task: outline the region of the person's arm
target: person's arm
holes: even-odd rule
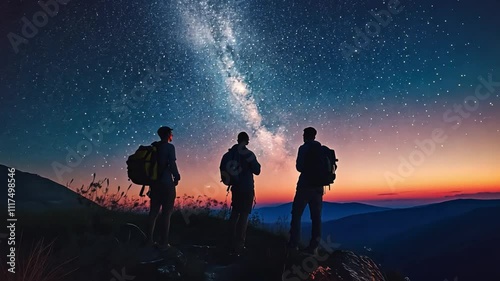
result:
[[[168,148],[169,149],[168,153],[168,157],[167,162],[168,160],[168,165],[169,169],[172,174],[174,178],[174,182],[178,182],[180,180],[180,176],[176,163],[175,148],[173,145],[169,145]]]
[[[304,145],[303,145],[299,147],[298,153],[296,161],[296,168],[298,172],[303,172],[305,167],[305,160],[307,149],[308,148]]]
[[[254,155],[252,151],[252,155],[250,163],[250,167],[253,174],[258,175],[260,174],[261,170],[261,166],[259,162],[258,162],[256,157],[255,154]]]

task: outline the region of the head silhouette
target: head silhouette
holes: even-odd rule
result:
[[[159,137],[160,137],[162,141],[168,141],[168,142],[172,141],[173,135],[172,131],[174,130],[169,127],[165,126],[163,126],[159,128],[157,132]]]
[[[240,132],[238,135],[237,140],[238,144],[241,144],[248,145],[249,141],[249,137],[247,133],[245,132]]]
[[[308,127],[304,129],[304,132],[303,137],[304,141],[313,140],[315,139],[317,132],[313,127]]]

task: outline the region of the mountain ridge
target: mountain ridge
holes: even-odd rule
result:
[[[26,172],[16,169],[14,174],[15,184],[15,193],[14,197],[16,210],[21,211],[41,211],[65,209],[78,209],[92,207],[102,208],[99,205],[81,196],[72,190],[58,183],[37,174]],[[7,182],[8,176],[8,166],[0,164],[0,181]],[[5,191],[0,194],[0,199],[6,201],[8,195]]]
[[[391,208],[380,207],[356,202],[343,203],[331,202],[323,202],[322,217],[323,221],[329,221],[353,215],[358,214],[391,210]],[[260,215],[265,223],[274,223],[278,221],[278,219],[284,220],[288,219],[288,222],[291,218],[292,202],[288,202],[277,206],[257,208],[255,211]],[[306,206],[302,217],[306,220],[309,218],[309,210]]]
[[[429,223],[443,219],[463,214],[474,209],[481,207],[496,206],[500,206],[500,200],[462,199],[457,199],[449,201],[402,209],[395,209],[355,215],[332,221],[323,222],[323,233],[326,235],[333,235],[339,243],[348,244],[352,246],[370,246],[375,242],[387,236],[394,235],[405,231],[417,226],[422,226]],[[309,233],[307,225],[304,233]],[[366,233],[370,233],[370,236],[366,237]],[[361,245],[359,241],[363,241]]]
[[[500,256],[500,244],[498,244],[498,235],[500,231],[500,206],[481,207],[456,216],[437,221],[426,225],[414,228],[395,236],[390,237],[374,245],[372,254],[380,261],[391,267],[404,272],[410,276],[411,280],[426,280],[430,279],[439,280],[449,279],[457,276],[461,280],[500,281],[500,269],[496,266]],[[425,270],[413,266],[424,261],[428,265]]]

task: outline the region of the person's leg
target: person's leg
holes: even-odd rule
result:
[[[240,218],[240,213],[241,209],[240,198],[239,193],[233,190],[231,193],[232,193],[231,205],[231,212],[229,220],[228,231],[228,239],[229,247],[232,251],[235,247],[237,234],[237,225]]]
[[[236,251],[240,251],[244,248],[246,236],[246,231],[248,223],[248,218],[249,214],[245,212],[246,213],[240,213],[240,214],[236,227],[236,231],[235,242],[234,247]]]
[[[174,208],[174,204],[176,196],[176,189],[171,187],[167,188],[169,189],[166,189],[165,195],[162,206],[162,213],[164,225],[162,233],[161,245],[164,246],[168,246],[169,244],[169,238],[170,228],[171,216],[173,212]]]
[[[229,238],[232,242],[232,240],[236,235],[236,227],[240,214],[233,209],[231,212],[229,219],[229,226],[228,230]]]
[[[301,217],[305,208],[307,204],[307,198],[305,190],[297,189],[292,206],[292,210],[291,213],[292,215],[290,231],[290,237],[289,241],[288,246],[293,248],[298,246],[300,239]]]
[[[236,228],[237,229],[236,236],[236,250],[241,251],[244,247],[246,238],[246,234],[248,223],[249,214],[251,213],[253,205],[254,198],[255,194],[253,189],[252,191],[247,191],[242,193],[242,207]]]
[[[323,189],[321,186],[321,190],[319,189],[311,190],[312,192],[309,203],[309,207],[312,223],[312,228],[311,239],[308,247],[313,249],[318,247],[321,239],[321,219],[322,205]]]
[[[158,199],[152,196],[150,202],[150,210],[148,220],[148,227],[146,235],[147,235],[146,240],[147,245],[151,246],[154,242],[153,240],[156,221],[156,220],[158,216],[161,205]]]

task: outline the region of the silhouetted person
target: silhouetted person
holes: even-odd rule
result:
[[[290,234],[290,239],[288,244],[289,248],[298,249],[298,245],[300,241],[301,217],[307,204],[309,207],[312,223],[312,234],[310,242],[305,251],[316,255],[321,237],[321,222],[322,200],[324,191],[323,186],[312,184],[314,175],[315,177],[316,162],[320,161],[318,154],[310,153],[312,148],[318,152],[322,145],[315,139],[317,131],[312,126],[304,129],[303,138],[304,144],[299,147],[296,163],[296,169],[301,173],[298,180],[296,191],[292,207],[292,214]]]
[[[238,175],[239,178],[238,183],[231,186],[232,198],[231,206],[232,206],[231,214],[229,219],[230,237],[230,242],[231,252],[239,254],[244,250],[245,246],[246,231],[247,227],[249,214],[251,213],[255,196],[253,175],[259,175],[261,170],[261,166],[258,162],[255,154],[246,147],[249,142],[249,137],[246,132],[239,133],[237,138],[238,144],[236,144],[229,150],[236,150],[239,156],[239,164],[241,169]]]
[[[165,126],[159,128],[157,132],[161,140],[161,141],[155,143],[158,150],[158,181],[150,186],[150,205],[149,222],[147,242],[149,246],[154,244],[153,235],[157,218],[161,207],[162,211],[162,218],[164,225],[160,232],[161,236],[159,243],[160,248],[169,248],[169,239],[170,219],[173,211],[176,194],[176,187],[180,179],[180,175],[178,171],[176,163],[175,148],[170,142],[172,141],[173,137],[172,129]]]

